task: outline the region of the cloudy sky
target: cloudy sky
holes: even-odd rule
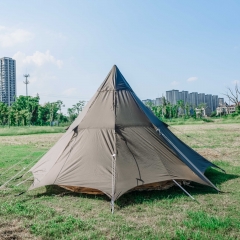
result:
[[[240,81],[240,1],[202,0],[203,1],[177,0],[153,1],[137,0],[96,1],[64,0],[21,0],[9,0],[0,2],[0,57],[11,57],[17,60],[17,92],[19,96],[25,94],[25,90],[23,74],[30,73],[29,94],[34,96],[39,92],[42,103],[49,101],[63,100],[67,109],[79,100],[89,100],[115,63],[138,95],[142,99],[159,97],[167,90],[174,89],[192,91],[222,95],[226,91],[226,87],[232,87]]]

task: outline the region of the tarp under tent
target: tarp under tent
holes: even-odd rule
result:
[[[33,189],[43,186],[50,185],[57,185],[75,191],[91,193],[95,194],[100,193],[106,194],[114,201],[125,193],[134,189],[139,189],[159,187],[163,189],[175,181],[191,181],[213,187],[218,190],[214,184],[203,174],[208,167],[217,167],[192,149],[175,136],[168,128],[168,125],[159,120],[142,102],[136,95],[117,67],[114,65],[110,72],[95,94],[58,142],[30,169],[34,177],[34,181],[30,188]]]

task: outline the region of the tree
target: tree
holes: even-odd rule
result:
[[[77,102],[74,106],[73,104],[73,109],[77,111],[77,116],[79,113],[80,112],[81,112],[85,104],[85,101],[81,101]]]
[[[227,90],[228,88],[229,94],[228,92],[223,95],[227,96],[230,102],[234,103],[236,111],[236,112],[240,113],[240,105],[239,103],[240,91],[237,84],[236,83],[235,88],[233,91],[232,89],[228,87]]]
[[[63,120],[63,116],[61,111],[63,106],[64,108],[65,106],[63,103],[63,101],[60,100],[56,101],[57,106],[59,110],[59,113],[57,118],[58,120],[58,126],[61,120],[62,118]]]
[[[8,113],[9,115],[8,111],[8,107],[5,103],[1,102],[0,103],[0,121],[3,126],[7,123],[8,119]]]
[[[57,118],[57,112],[59,109],[59,104],[56,102],[52,102],[54,103],[47,102],[49,103],[45,104],[45,108],[47,108],[48,112],[48,121],[50,122],[50,126],[52,126],[53,121]]]
[[[178,118],[179,116],[183,117],[185,113],[185,108],[184,101],[183,100],[179,100],[178,102],[177,100],[178,112]]]
[[[197,108],[200,109],[200,113],[199,117],[202,118],[203,116],[204,110],[205,110],[207,106],[206,103],[200,103]]]
[[[77,116],[76,112],[75,114],[75,109],[73,108],[69,108],[68,107],[67,112],[69,116],[69,121],[72,123],[75,119]]]

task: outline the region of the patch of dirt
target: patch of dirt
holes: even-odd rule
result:
[[[169,129],[187,144],[189,145],[196,151],[207,159],[211,161],[216,160],[221,160],[231,162],[231,164],[236,164],[236,162],[240,160],[239,149],[240,151],[240,144],[239,146],[240,139],[239,135],[240,131],[240,124],[208,124],[206,125],[198,125],[200,126],[192,125],[182,125],[170,127]],[[188,134],[191,134],[192,137],[187,137]]]
[[[34,145],[34,146],[42,148],[43,147],[50,147],[55,143],[56,143],[59,138],[64,134],[61,133],[57,133],[53,134],[45,134],[31,135],[13,136],[4,136],[0,138],[0,144],[3,145]]]
[[[0,223],[0,239],[3,240],[17,240],[34,239],[40,239],[33,236],[24,228],[20,226],[19,222],[15,221],[14,221],[10,223]]]

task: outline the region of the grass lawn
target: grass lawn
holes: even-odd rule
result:
[[[26,174],[22,179],[17,179],[21,175],[15,175],[26,166],[32,166],[37,160],[44,153],[61,137],[62,133],[32,134],[36,133],[42,133],[41,129],[35,131],[33,126],[24,130],[24,134],[30,131],[32,135],[24,135],[18,134],[14,136],[12,128],[9,135],[6,129],[0,131],[0,186],[14,175],[16,177],[0,190],[0,239],[202,239],[240,239],[240,124],[219,124],[208,123],[199,125],[185,125],[171,126],[170,129],[184,141],[204,156],[226,170],[227,174],[210,168],[206,173],[207,177],[224,192],[219,194],[211,188],[195,184],[191,187],[185,187],[199,202],[193,201],[187,196],[177,186],[164,191],[136,192],[123,195],[116,203],[114,215],[110,211],[110,200],[104,196],[95,196],[80,194],[76,194],[54,186],[44,187],[15,196],[24,191],[30,186],[32,181],[28,180],[20,186],[15,186],[32,175]],[[9,172],[4,174],[4,171],[18,162]]]
[[[55,133],[61,133],[65,132],[66,127],[60,127],[52,126],[54,127],[46,126],[27,126],[15,127],[11,126],[10,129],[8,126],[2,127],[1,125],[0,130],[0,136],[7,136],[26,135],[36,134]]]
[[[193,125],[198,124],[196,125],[203,124],[208,124],[208,122],[211,122],[215,124],[227,124],[240,123],[240,115],[236,115],[236,116],[230,114],[220,117],[207,118],[200,119],[202,118],[195,118],[197,119],[191,118],[188,119],[180,118],[164,119],[165,122],[169,125]]]

